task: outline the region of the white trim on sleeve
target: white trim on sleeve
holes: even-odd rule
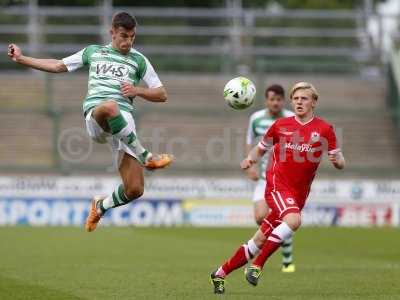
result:
[[[83,55],[84,49],[83,49],[78,52],[70,56],[63,58],[62,60],[64,64],[67,68],[68,72],[71,72],[76,70],[83,66]]]
[[[147,84],[148,88],[157,88],[163,86],[163,85],[153,67],[147,58],[143,56],[145,60],[146,64],[146,71],[143,77],[143,81]]]

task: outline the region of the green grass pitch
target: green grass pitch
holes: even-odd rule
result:
[[[236,271],[227,281],[225,295],[214,295],[208,279],[209,273],[253,233],[253,229],[234,229],[154,228],[122,228],[100,227],[96,232],[89,234],[78,228],[50,228],[2,227],[0,233],[0,299],[41,299],[91,299],[289,299],[340,299],[400,299],[400,234],[398,229],[303,228],[295,236],[295,260],[298,272],[291,274],[280,274],[280,253],[276,253],[267,264],[258,287],[253,287],[247,284],[242,270]]]

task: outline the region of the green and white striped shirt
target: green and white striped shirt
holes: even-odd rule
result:
[[[156,88],[162,86],[161,81],[147,58],[135,49],[131,49],[127,55],[124,55],[117,50],[113,48],[111,44],[103,46],[99,45],[91,45],[72,55],[63,59],[63,62],[66,66],[69,72],[74,71],[83,66],[89,66],[88,91],[83,104],[83,111],[86,112],[92,108],[107,100],[113,99],[117,102],[122,110],[131,111],[134,109],[132,98],[124,97],[121,92],[121,82],[127,82],[137,86],[142,79],[149,88]]]
[[[294,115],[294,113],[288,110],[284,109],[282,110],[281,115],[277,118],[271,116],[266,108],[253,113],[250,117],[249,123],[247,131],[246,143],[249,145],[254,145],[259,142],[259,140],[263,137],[265,133],[272,125],[278,118],[284,117],[289,117]],[[265,175],[268,161],[268,156],[265,155],[260,163],[260,170],[259,168],[261,178],[265,179]]]

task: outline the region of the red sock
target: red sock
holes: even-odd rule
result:
[[[248,260],[246,254],[244,245],[242,245],[229,260],[225,262],[222,266],[222,268],[226,275],[227,275],[231,272],[243,266],[247,263]]]
[[[262,248],[258,256],[254,259],[253,264],[254,265],[263,268],[264,265],[267,259],[280,247],[281,243],[280,238],[277,236],[273,234],[272,233]]]

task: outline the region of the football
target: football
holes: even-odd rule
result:
[[[256,90],[255,86],[252,81],[244,77],[237,77],[232,79],[225,85],[224,90],[224,98],[229,106],[236,110],[240,110],[245,109],[252,105],[254,101]]]

